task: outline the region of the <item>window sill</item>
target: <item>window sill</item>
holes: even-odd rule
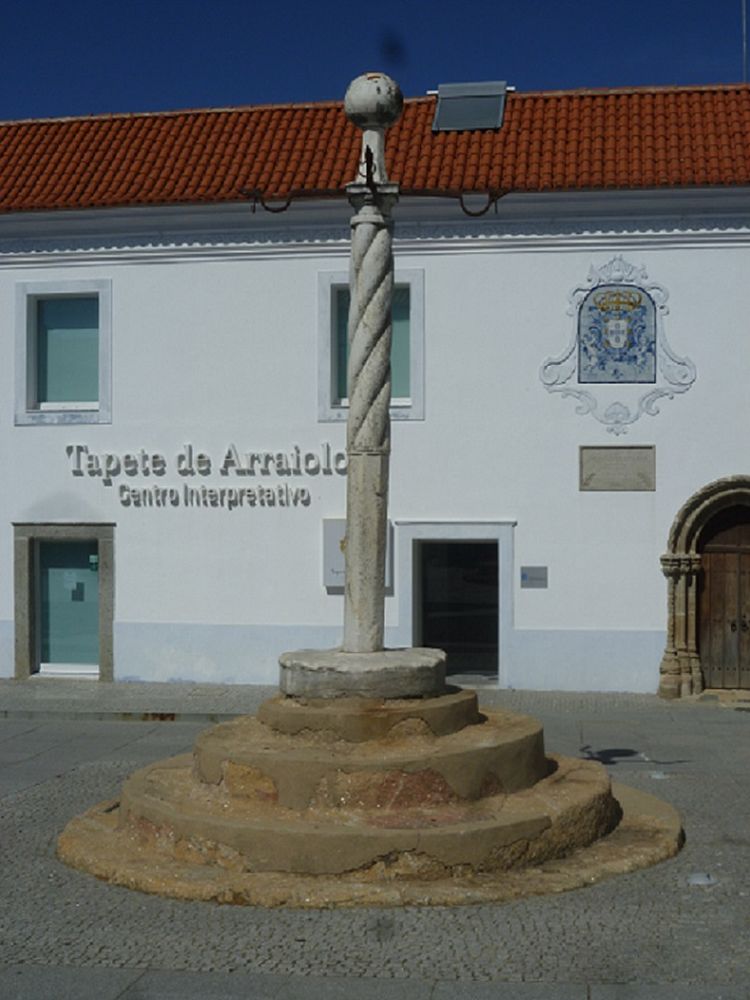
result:
[[[62,677],[99,678],[99,668],[98,664],[55,663],[43,663],[39,665],[38,675],[45,677]]]
[[[391,405],[389,411],[391,420],[397,421],[420,420],[424,417],[417,412],[412,399],[396,399],[391,401]],[[349,408],[347,400],[342,400],[331,404],[325,411],[319,414],[319,422],[344,422],[348,419]]]
[[[24,411],[15,415],[15,422],[16,426],[33,425],[64,425],[87,424],[100,424],[111,423],[111,416],[98,407],[85,404],[59,405],[42,404],[38,409]]]
[[[41,402],[36,409],[40,412],[55,411],[99,411],[99,405],[97,401],[83,402],[50,401],[52,402]]]

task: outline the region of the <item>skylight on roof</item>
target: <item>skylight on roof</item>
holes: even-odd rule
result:
[[[432,131],[498,129],[502,124],[507,86],[506,81],[488,81],[476,83],[444,84],[439,85],[437,105],[432,127]]]

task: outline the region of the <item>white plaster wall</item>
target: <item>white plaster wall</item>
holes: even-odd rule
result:
[[[125,621],[315,623],[330,610],[331,602],[321,588],[319,530],[322,515],[343,511],[344,477],[337,474],[293,477],[224,477],[217,470],[230,442],[241,451],[268,449],[318,451],[323,440],[343,448],[343,427],[317,425],[315,295],[316,269],[286,260],[280,273],[289,273],[290,293],[279,285],[279,267],[265,263],[114,265],[105,269],[76,267],[75,276],[107,276],[113,281],[114,353],[113,421],[111,425],[3,427],[4,449],[14,473],[3,501],[10,521],[103,520],[117,523],[117,619]],[[237,509],[136,509],[123,507],[118,500],[118,486],[246,486],[269,480],[310,489],[310,507]],[[98,477],[72,475],[66,445],[83,444],[96,453],[158,452],[167,459],[168,471],[162,477],[121,475],[108,487]],[[210,476],[178,476],[174,460],[187,442],[211,457],[215,468]],[[12,344],[3,344],[6,399],[11,398]],[[73,269],[45,268],[45,280],[65,282]],[[9,300],[7,283],[39,272],[23,270],[5,278],[4,301]],[[3,587],[4,613],[10,613],[10,593]]]
[[[674,351],[691,357],[699,369],[696,384],[685,395],[661,402],[658,416],[644,416],[619,439],[591,417],[576,414],[575,401],[544,392],[537,373],[544,358],[561,353],[571,338],[571,319],[565,315],[568,291],[583,281],[591,264],[602,265],[619,250],[616,242],[583,253],[554,251],[430,257],[427,267],[428,384],[427,421],[414,453],[396,453],[394,502],[405,517],[417,512],[400,508],[405,476],[398,472],[433,441],[433,462],[421,459],[419,476],[423,517],[509,517],[517,520],[515,563],[550,565],[550,589],[516,592],[515,622],[520,628],[663,628],[664,582],[658,563],[672,519],[685,499],[705,482],[746,469],[743,428],[750,416],[746,374],[750,351],[746,335],[750,288],[740,277],[748,261],[747,248],[679,248],[649,250],[646,237],[642,249],[628,248],[626,259],[647,266],[651,278],[669,289],[671,310],[664,322]],[[657,489],[655,493],[579,493],[578,488],[579,445],[650,444],[656,447]],[[399,428],[399,437],[407,438],[413,428]]]
[[[665,617],[665,582],[658,565],[670,525],[684,499],[712,479],[747,471],[750,286],[746,280],[750,242],[684,234],[670,239],[632,233],[591,239],[583,248],[568,240],[451,243],[430,239],[397,243],[398,265],[423,269],[425,277],[425,420],[392,424],[391,519],[514,521],[511,659],[503,679],[516,685],[655,690]],[[155,264],[112,254],[98,264],[96,251],[58,262],[49,256],[0,268],[0,390],[4,402],[0,441],[5,478],[0,505],[5,530],[0,537],[0,624],[13,621],[11,521],[111,521],[116,523],[115,676],[265,681],[275,677],[273,643],[335,642],[342,616],[341,597],[327,594],[321,583],[321,520],[344,514],[343,475],[222,477],[217,468],[230,442],[245,451],[343,448],[345,428],[317,420],[317,303],[319,271],[346,268],[346,246],[306,246],[301,251],[282,246],[255,253],[212,248],[210,260],[175,251]],[[619,252],[671,293],[664,328],[675,353],[691,357],[699,372],[694,386],[616,438],[591,417],[576,414],[574,400],[546,392],[537,375],[543,361],[564,351],[574,322],[566,313],[568,292]],[[13,292],[16,281],[55,280],[110,278],[113,295],[113,421],[111,425],[13,427]],[[132,509],[120,505],[118,485],[249,487],[268,480],[310,490],[309,507],[239,509]],[[578,487],[578,450],[581,445],[654,444],[657,470],[656,493],[580,493]],[[99,452],[158,451],[169,463],[164,477],[122,476],[109,487],[95,477],[73,476],[65,445],[79,443]],[[211,457],[215,469],[206,477],[179,477],[174,459],[187,442]],[[520,565],[549,566],[548,590],[520,590]],[[244,656],[211,658],[203,648],[219,628],[224,646],[244,646]],[[387,604],[387,625],[401,636],[406,626],[398,617],[398,588],[411,584],[398,578]],[[152,631],[146,656],[137,629],[163,624],[172,630],[162,650]],[[542,634],[568,636],[551,644],[539,646]],[[544,651],[544,663],[535,669],[532,645]],[[0,673],[11,674],[7,641]],[[601,655],[617,662],[611,670],[592,660]]]

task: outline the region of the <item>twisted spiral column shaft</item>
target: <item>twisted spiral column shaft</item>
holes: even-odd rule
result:
[[[392,325],[393,267],[390,210],[396,200],[395,185],[382,185],[380,191],[353,184],[348,191],[356,212],[352,220],[352,246],[350,276],[350,292],[348,382],[349,412],[347,426],[347,519],[345,553],[346,574],[343,648],[344,652],[375,652],[383,649],[384,623],[384,596],[390,433],[391,368],[390,363]]]

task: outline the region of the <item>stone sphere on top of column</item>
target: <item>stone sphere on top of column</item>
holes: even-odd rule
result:
[[[391,78],[382,72],[369,72],[355,78],[350,84],[345,95],[344,106],[347,116],[352,123],[364,129],[388,128],[398,120],[403,110],[403,96],[398,84]]]
[[[344,101],[345,114],[352,123],[363,130],[362,151],[357,182],[361,182],[367,175],[367,168],[365,163],[366,151],[370,151],[372,158],[372,181],[382,185],[388,181],[385,165],[385,131],[397,121],[403,111],[403,95],[397,83],[384,73],[370,72],[355,78],[348,87]]]

